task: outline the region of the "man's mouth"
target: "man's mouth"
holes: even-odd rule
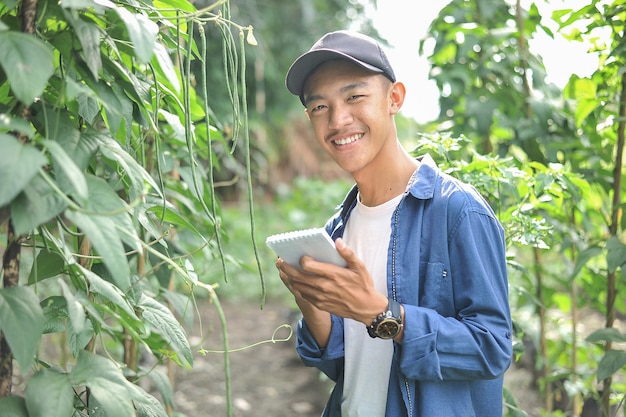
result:
[[[349,144],[354,142],[362,138],[364,134],[356,134],[347,137],[333,140],[333,141],[336,145],[341,146]]]

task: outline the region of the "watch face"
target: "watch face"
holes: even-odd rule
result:
[[[377,336],[383,339],[390,339],[394,337],[399,333],[400,329],[400,325],[396,319],[390,318],[384,318],[378,325],[375,332]]]

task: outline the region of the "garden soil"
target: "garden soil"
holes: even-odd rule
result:
[[[295,351],[293,334],[288,341],[279,341],[288,338],[291,332],[286,326],[294,326],[298,318],[297,311],[278,302],[269,302],[261,309],[259,303],[222,301],[222,306],[227,322],[229,349],[234,350],[229,354],[232,414],[236,417],[252,416],[257,417],[319,417],[333,385],[314,369],[303,366]],[[211,352],[205,353],[196,353],[192,370],[175,369],[174,396],[177,411],[191,417],[228,417],[224,365],[223,344],[216,306],[205,304],[200,306],[202,318],[202,334],[193,334],[191,339],[195,346]],[[535,392],[530,387],[530,375],[526,370],[513,367],[507,373],[507,384],[514,393],[520,406],[531,417],[539,417],[539,401]]]

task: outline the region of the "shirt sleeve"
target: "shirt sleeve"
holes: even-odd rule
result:
[[[331,315],[331,333],[329,338],[328,345],[324,348],[320,348],[308,328],[304,319],[300,320],[296,333],[297,338],[296,343],[296,350],[303,362],[306,366],[315,367],[325,374],[333,381],[337,381],[343,370],[344,360],[343,319],[335,315]]]
[[[450,314],[443,315],[436,309],[405,304],[405,323],[404,338],[399,350],[401,371],[407,378],[430,381],[488,379],[500,377],[510,364],[512,353],[511,328],[504,238],[501,226],[494,217],[484,210],[467,209],[459,216],[448,235],[448,264],[443,278],[446,282],[437,297],[451,303]]]

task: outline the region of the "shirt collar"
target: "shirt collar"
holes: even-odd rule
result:
[[[420,199],[431,199],[434,195],[435,181],[439,171],[437,165],[429,154],[426,154],[418,158],[420,162],[415,178],[409,189],[409,193],[414,197]]]
[[[437,166],[429,153],[417,158],[420,163],[416,173],[412,178],[413,183],[408,190],[409,194],[418,199],[431,199],[434,195],[435,181],[439,171]],[[345,219],[347,215],[356,204],[356,200],[358,195],[358,187],[355,185],[349,192],[343,202],[339,207],[341,210],[341,216]]]

